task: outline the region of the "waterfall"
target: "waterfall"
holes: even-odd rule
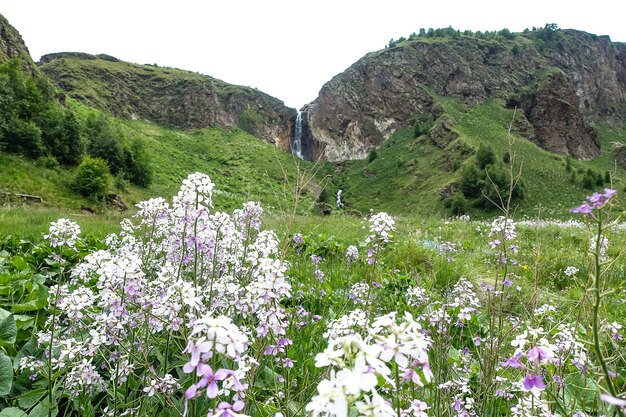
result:
[[[302,112],[298,111],[295,123],[295,129],[294,134],[291,145],[292,154],[296,155],[299,159],[304,159],[302,152],[303,152],[302,135]]]

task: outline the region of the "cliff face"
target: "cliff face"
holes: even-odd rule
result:
[[[312,158],[330,160],[363,159],[372,148],[380,143],[398,128],[412,126],[416,115],[430,113],[436,118],[441,110],[432,102],[435,95],[453,97],[469,105],[478,105],[491,98],[501,98],[521,107],[535,132],[529,138],[548,150],[587,160],[599,154],[598,140],[589,122],[596,119],[613,123],[622,116],[620,108],[626,101],[626,44],[612,44],[608,38],[570,30],[549,31],[550,40],[538,40],[529,35],[518,35],[510,39],[489,40],[465,36],[454,38],[416,39],[367,55],[323,86],[317,99],[303,108],[316,154]],[[552,74],[557,68],[560,75],[546,78],[546,73]]]
[[[211,77],[176,69],[130,64],[106,55],[93,55],[81,53],[58,53],[43,56],[40,65],[44,73],[58,84],[68,95],[89,105],[123,118],[133,119],[140,118],[173,128],[190,129],[209,127],[218,125],[237,126],[283,150],[289,150],[296,110],[285,107],[283,102],[255,89],[232,85]]]
[[[18,59],[21,61],[23,70],[35,76],[39,76],[41,75],[36,65],[33,61],[27,48],[19,32],[8,22],[4,16],[0,15],[0,63],[3,63],[11,59]]]

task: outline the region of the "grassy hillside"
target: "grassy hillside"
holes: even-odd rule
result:
[[[199,171],[209,174],[216,184],[215,207],[220,210],[231,210],[246,201],[253,200],[262,202],[265,209],[270,212],[281,212],[293,210],[298,179],[305,178],[312,166],[289,155],[237,128],[215,128],[184,132],[141,121],[120,122],[121,128],[128,137],[138,139],[145,145],[153,172],[153,180],[148,188],[137,187],[125,181],[114,180],[110,191],[120,194],[127,205],[131,206],[145,199],[158,196],[169,198],[176,193],[182,181],[189,173]],[[119,220],[103,203],[83,198],[69,189],[74,169],[62,168],[51,169],[28,158],[0,153],[0,196],[6,204],[0,210],[2,228],[8,228],[22,217],[25,208],[15,196],[9,198],[5,193],[31,194],[41,196],[45,202],[40,204],[34,203],[28,206],[28,213],[45,226],[50,218],[71,214],[80,218],[93,216],[81,210],[81,207],[88,207],[106,215],[101,219],[106,222],[107,215],[114,224]],[[308,186],[304,187],[299,196],[299,211],[307,211],[315,200]],[[88,107],[72,101],[70,106],[78,113],[93,112]],[[0,233],[10,231],[0,229]]]
[[[325,173],[334,177],[326,192],[330,203],[339,188],[343,190],[342,197],[348,208],[363,211],[371,209],[407,214],[427,214],[446,215],[439,193],[447,185],[458,183],[463,165],[472,163],[475,158],[472,154],[482,143],[491,146],[500,161],[508,149],[509,138],[508,127],[514,119],[514,111],[504,107],[502,102],[493,100],[476,107],[468,107],[453,99],[438,98],[447,116],[454,122],[453,130],[460,136],[443,149],[437,148],[426,134],[415,139],[412,130],[406,129],[396,132],[376,151],[377,157],[371,161],[350,161],[327,167]],[[626,183],[626,171],[614,164],[613,150],[619,143],[626,144],[626,132],[625,128],[600,126],[598,130],[604,153],[600,157],[588,162],[569,160],[570,170],[566,158],[543,150],[517,134],[514,127],[511,136],[517,163],[516,170],[521,169],[525,198],[515,206],[516,216],[535,216],[540,206],[543,217],[558,217],[567,216],[567,209],[576,205],[586,194],[611,184],[595,185],[590,189],[585,189],[581,184],[582,177],[588,168],[601,175],[610,170],[613,180],[613,187],[624,191]],[[494,214],[471,209],[470,214],[481,216]]]
[[[230,84],[206,75],[179,69],[128,63],[106,55],[93,55],[81,53],[57,53],[42,57],[41,70],[69,96],[90,106],[125,119],[143,119],[173,128],[190,129],[226,125],[239,127],[270,143],[283,147],[290,134],[290,120],[296,116],[295,109],[287,108],[282,101],[253,88]]]

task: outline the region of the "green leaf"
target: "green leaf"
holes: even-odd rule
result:
[[[0,413],[0,417],[26,417],[27,415],[24,411],[19,408],[15,407],[4,408]]]
[[[29,409],[41,402],[43,397],[44,399],[47,394],[47,389],[35,389],[37,390],[32,390],[24,394],[19,397],[18,402],[19,406],[26,409]]]
[[[11,275],[6,273],[2,273],[1,275],[0,273],[0,285],[5,285],[9,284],[12,280]]]
[[[4,397],[9,395],[12,386],[13,380],[13,368],[11,359],[4,354],[5,353],[0,352],[0,397]]]
[[[32,409],[28,415],[28,417],[48,417],[48,413],[49,409],[48,405],[49,403],[47,399],[42,402],[38,404]],[[58,414],[58,409],[55,405],[52,411],[51,416],[54,417]]]
[[[16,256],[12,259],[11,264],[19,271],[29,269],[28,263],[26,261],[23,257],[19,256]]]
[[[15,320],[16,324],[18,330],[27,329],[33,326],[34,324],[35,318],[31,316],[23,315],[14,315]]]
[[[9,346],[13,345],[15,343],[17,334],[17,328],[15,319],[12,314],[0,321],[0,345]]]
[[[15,313],[31,311],[35,311],[40,309],[42,308],[44,304],[44,300],[38,299],[36,300],[32,300],[25,303],[17,304],[13,305],[12,310]]]

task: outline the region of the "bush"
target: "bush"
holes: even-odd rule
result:
[[[427,113],[428,114],[421,114],[416,116],[414,124],[414,137],[418,137],[428,133],[428,132],[434,125],[434,119],[432,115]]]
[[[449,209],[452,215],[458,216],[466,213],[469,206],[468,200],[464,197],[462,193],[456,193],[453,195],[444,202],[444,206]]]
[[[478,149],[476,156],[477,163],[479,168],[483,170],[489,165],[493,165],[496,161],[496,157],[492,147],[481,144]]]
[[[100,199],[106,195],[111,178],[106,161],[100,158],[94,158],[86,156],[76,170],[71,184],[73,190],[86,197]]]
[[[481,195],[481,189],[484,184],[484,174],[479,170],[475,164],[471,164],[469,165],[465,165],[462,171],[461,181],[459,185],[460,189],[464,196],[471,198],[473,197],[477,197]]]
[[[114,175],[123,170],[124,166],[124,153],[121,145],[122,141],[122,134],[112,122],[104,116],[98,115],[89,117],[86,122],[86,127],[89,144],[87,150],[89,155],[93,157],[100,158],[106,161],[110,170]]]
[[[54,156],[50,155],[46,155],[41,157],[37,159],[37,164],[40,166],[53,170],[57,171],[60,169],[60,165],[56,158]]]
[[[582,186],[586,189],[591,190],[596,187],[596,178],[592,171],[587,171],[584,175],[581,182]]]
[[[367,158],[368,162],[369,163],[373,162],[378,156],[377,152],[375,148],[373,148],[369,153]]]
[[[143,187],[147,187],[150,185],[152,178],[152,171],[149,156],[145,149],[144,143],[137,139],[132,139],[124,148],[124,164],[125,178],[134,184]]]

